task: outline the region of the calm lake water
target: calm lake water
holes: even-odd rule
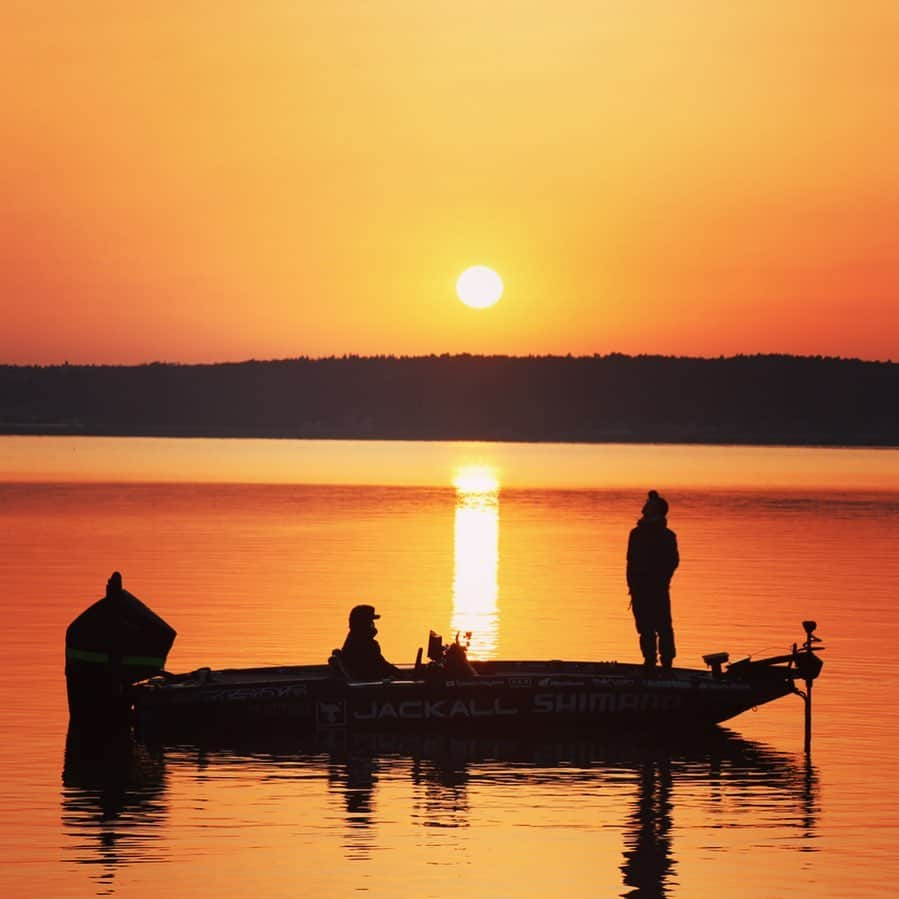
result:
[[[899,451],[685,447],[31,438],[0,438],[0,589],[6,614],[0,685],[0,893],[19,897],[301,896],[528,897],[861,897],[894,896],[899,882],[899,723],[894,696],[899,670]],[[794,696],[743,715],[704,743],[558,742],[549,735],[514,741],[376,739],[344,746],[110,747],[102,758],[68,747],[64,671],[64,627],[102,591],[111,571],[178,630],[168,669],[320,662],[344,639],[347,609],[364,600],[379,607],[381,647],[394,662],[411,662],[431,628],[447,635],[472,630],[472,656],[636,660],[639,654],[624,583],[625,541],[650,486],[668,497],[683,561],[672,585],[679,665],[702,667],[701,654],[726,649],[735,657],[780,652],[802,636],[801,619],[815,617],[826,646],[824,672],[815,687],[813,758],[802,754],[802,703]]]

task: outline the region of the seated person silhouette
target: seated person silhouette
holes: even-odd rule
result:
[[[401,671],[383,657],[378,643],[375,639],[377,629],[374,624],[374,620],[380,618],[372,605],[357,605],[351,611],[349,617],[349,632],[343,645],[340,656],[344,669],[352,680],[376,680],[398,675]]]

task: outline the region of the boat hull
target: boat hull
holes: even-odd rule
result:
[[[793,677],[778,671],[748,678],[730,678],[688,668],[646,676],[640,666],[613,663],[541,662],[474,662],[478,677],[457,679],[412,672],[388,681],[350,682],[335,675],[327,666],[210,671],[205,670],[175,677],[157,677],[136,686],[134,693],[136,719],[142,733],[162,737],[190,737],[199,734],[256,731],[286,731],[309,734],[345,731],[412,731],[502,733],[555,729],[598,735],[634,730],[666,733],[718,723],[795,691]]]

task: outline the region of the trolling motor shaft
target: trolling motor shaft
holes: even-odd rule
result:
[[[810,755],[811,747],[812,723],[812,687],[814,682],[821,670],[823,662],[815,653],[814,644],[822,642],[814,633],[817,627],[816,620],[803,620],[802,626],[806,634],[806,638],[801,653],[795,643],[793,647],[793,656],[797,670],[805,681],[805,691],[795,691],[803,698],[805,707],[804,748],[806,755]]]

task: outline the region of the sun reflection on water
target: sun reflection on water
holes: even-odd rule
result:
[[[452,634],[471,632],[470,656],[485,659],[495,655],[498,643],[498,592],[499,534],[499,482],[495,469],[485,465],[470,465],[458,468],[453,481],[456,491],[454,538],[454,562]]]

